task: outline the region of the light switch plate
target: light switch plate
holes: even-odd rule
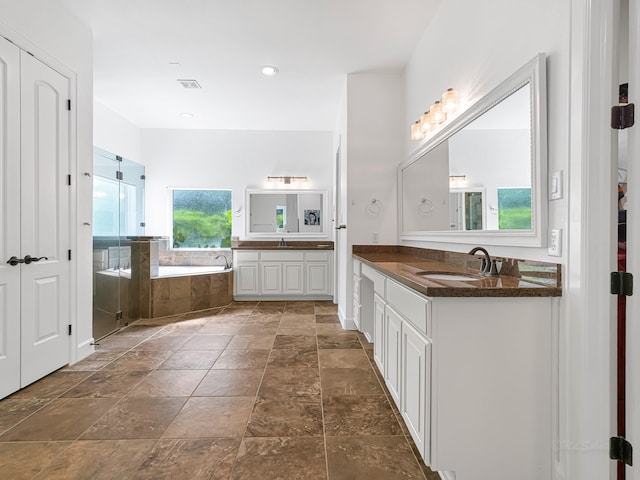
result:
[[[551,256],[558,256],[558,257],[562,255],[562,229],[552,229],[550,232],[550,238],[548,250],[548,254]]]
[[[549,191],[550,199],[553,200],[561,199],[563,196],[563,171],[556,171],[552,173]]]

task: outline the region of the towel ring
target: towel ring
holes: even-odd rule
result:
[[[377,216],[381,213],[382,209],[382,205],[381,201],[375,198],[372,198],[369,202],[366,207],[366,212],[371,216]]]
[[[418,206],[418,211],[420,215],[426,215],[430,213],[434,210],[434,206],[433,202],[429,199],[425,197],[421,197]]]

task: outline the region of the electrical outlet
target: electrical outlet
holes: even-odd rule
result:
[[[562,229],[552,229],[550,232],[550,241],[548,249],[548,254],[552,256],[561,256],[562,252]]]
[[[372,243],[378,243],[379,241],[379,234],[377,232],[373,232],[375,233],[372,233]]]

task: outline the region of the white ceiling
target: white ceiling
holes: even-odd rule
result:
[[[94,95],[97,100],[141,128],[242,129],[253,130],[334,130],[339,101],[346,74],[361,72],[401,72],[439,5],[440,0],[59,0],[94,31]],[[281,70],[278,76],[269,79],[259,72],[263,64],[275,65]],[[199,90],[186,90],[176,79],[196,79],[203,87]],[[182,111],[191,113],[195,116],[188,120],[181,116]],[[172,66],[169,62],[179,62],[181,66]]]

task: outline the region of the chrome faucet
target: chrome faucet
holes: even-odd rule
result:
[[[218,255],[215,257],[215,261],[216,260],[220,258],[223,258],[225,262],[225,269],[227,269],[227,271],[230,267],[227,257],[224,255]]]
[[[467,253],[470,255],[475,255],[475,253],[479,251],[483,253],[484,257],[482,261],[480,272],[482,275],[491,276],[498,276],[496,260],[492,259],[491,258],[487,250],[482,247],[475,247]]]

